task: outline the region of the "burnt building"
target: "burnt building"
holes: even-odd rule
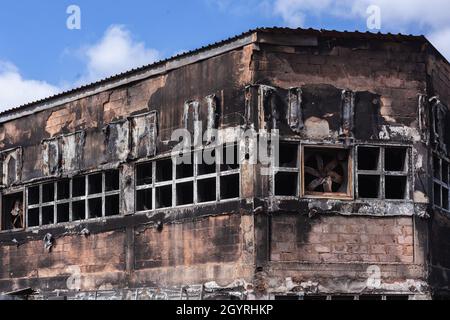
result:
[[[450,67],[448,61],[422,36],[273,28],[253,30],[227,40],[5,112],[0,114],[1,213],[0,252],[0,293],[46,299],[57,296],[78,299],[414,299],[446,298],[449,292],[450,262],[450,156]],[[174,152],[178,142],[171,138],[177,129],[184,129],[197,143],[187,151]],[[193,161],[182,163],[173,162],[175,153]],[[272,161],[260,161],[254,154],[265,154]],[[256,135],[244,137],[238,133],[251,129]],[[206,152],[213,156],[210,164],[202,160]]]

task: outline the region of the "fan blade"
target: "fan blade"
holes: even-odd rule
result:
[[[306,167],[305,165],[304,169],[305,173],[307,173],[317,178],[321,178],[322,177],[320,173],[315,169],[310,167]]]
[[[338,173],[331,171],[327,173],[330,178],[331,178],[333,182],[340,185],[344,182],[344,178],[340,175]]]
[[[311,192],[316,190],[319,186],[323,184],[323,179],[319,178],[320,179],[317,179],[313,181],[309,184],[307,188],[309,192],[310,190]]]
[[[323,185],[324,191],[327,193],[332,193],[332,181],[331,177],[329,177],[325,179]]]
[[[327,165],[324,170],[326,172],[333,170],[338,166],[339,162],[338,163],[337,159],[334,159],[333,161],[328,164]]]
[[[320,154],[316,154],[317,168],[319,172],[323,172],[324,166],[324,162],[322,156]]]

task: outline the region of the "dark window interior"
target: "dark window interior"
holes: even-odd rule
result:
[[[375,199],[379,198],[380,194],[380,176],[374,175],[359,175],[358,182],[358,188],[359,196],[360,198]]]
[[[199,161],[198,168],[198,175],[203,175],[212,174],[216,173],[216,158],[215,149],[207,149],[202,152],[202,157]]]
[[[35,205],[39,204],[39,191],[40,189],[38,185],[37,187],[35,187],[29,188],[28,193],[28,205]]]
[[[2,229],[5,230],[21,229],[24,228],[24,219],[23,196],[23,192],[14,194],[8,195],[3,196],[2,201]]]
[[[235,170],[239,169],[240,165],[239,164],[239,152],[238,147],[239,146],[236,145],[232,146],[224,146],[222,149],[221,171],[228,171]]]
[[[239,175],[231,175],[229,176],[225,176],[221,177],[220,190],[221,188],[221,199],[230,199],[239,198],[240,194],[240,181]]]
[[[90,219],[95,218],[100,218],[103,216],[102,209],[102,198],[96,198],[94,199],[89,199],[88,203],[89,213],[89,217]]]
[[[156,188],[156,209],[171,207],[172,207],[172,186],[170,185],[168,186],[160,187]]]
[[[440,207],[442,206],[441,199],[442,195],[441,194],[441,186],[439,184],[435,183],[434,186],[434,203],[435,205]]]
[[[85,196],[86,192],[85,193],[86,188],[85,181],[85,177],[78,177],[73,179],[73,189],[72,194],[73,192],[73,197],[78,197]]]
[[[385,171],[388,172],[404,172],[406,167],[406,163],[407,149],[403,148],[386,148],[385,151]]]
[[[109,171],[105,172],[105,192],[118,191],[120,188],[120,175],[119,170],[111,170],[113,171]]]
[[[105,215],[108,216],[113,216],[120,215],[120,196],[118,195],[113,195],[105,198]]]
[[[151,185],[152,183],[152,163],[145,163],[147,164],[142,164],[137,166],[137,179],[136,183],[138,186],[147,185]]]
[[[152,189],[147,189],[145,190],[141,190],[137,191],[136,200],[136,207],[137,211],[148,211],[152,210]]]
[[[54,187],[54,183],[50,183],[48,184],[44,184],[42,187],[42,199],[43,203],[55,202],[54,201],[55,191]]]
[[[165,160],[161,160],[156,162],[156,181],[159,182],[171,181],[173,176],[172,174],[173,168],[173,163],[172,159],[167,159]]]
[[[176,158],[176,178],[179,179],[185,178],[189,178],[194,176],[194,160],[193,153],[191,153]]]
[[[84,200],[82,201],[74,202],[72,205],[73,222],[74,221],[78,221],[87,219],[86,218],[86,213],[85,202]]]
[[[201,203],[207,202],[216,201],[216,178],[211,178],[213,179],[198,180],[198,186],[197,184],[198,192],[198,202]]]
[[[28,210],[28,227],[38,227],[39,225],[39,210],[37,207],[36,209],[32,209]]]
[[[70,180],[61,180],[63,181],[59,181],[57,185],[58,191],[58,200],[65,200],[70,198]]]
[[[409,296],[403,295],[394,295],[392,296],[386,296],[386,301],[407,301],[409,300]]]
[[[327,296],[313,295],[306,295],[305,297],[304,295],[304,300],[307,301],[325,301],[327,300]]]
[[[355,297],[353,296],[333,296],[332,299],[334,301],[354,301],[355,299]]]
[[[176,204],[179,205],[184,205],[193,204],[194,202],[193,196],[194,192],[194,187],[193,182],[189,182],[185,183],[177,184],[176,189],[176,193],[177,199]]]
[[[407,196],[406,190],[407,188],[407,177],[391,176],[386,176],[385,181],[386,179],[385,185],[386,199],[393,200],[401,200],[406,198]]]
[[[375,171],[379,170],[380,148],[368,147],[359,147],[358,150],[358,169],[360,170],[371,171]]]
[[[278,172],[275,176],[275,195],[278,196],[297,196],[298,192],[297,193],[298,187],[298,173]]]
[[[54,206],[50,206],[46,207],[43,207],[42,210],[42,226],[54,224]]]
[[[103,193],[102,192],[102,174],[100,173],[101,174],[96,174],[88,176],[88,187],[89,193],[90,195]]]
[[[442,208],[445,210],[449,210],[449,190],[445,188],[442,188]]]
[[[290,143],[280,143],[279,151],[278,160],[279,167],[290,168],[297,168],[298,166],[298,148],[299,148],[298,144]]]
[[[440,160],[437,156],[433,157],[433,166],[434,178],[440,180],[441,180],[441,169]]]
[[[57,207],[57,223],[65,223],[70,221],[70,207],[68,203],[64,203],[66,204],[59,204]]]
[[[381,295],[363,295],[359,297],[359,300],[362,301],[381,301],[383,300]]]

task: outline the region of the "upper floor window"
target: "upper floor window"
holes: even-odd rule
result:
[[[433,158],[433,182],[434,206],[442,209],[446,211],[450,211],[449,203],[450,201],[449,196],[450,184],[450,180],[449,176],[450,172],[450,163],[446,160],[434,155]]]

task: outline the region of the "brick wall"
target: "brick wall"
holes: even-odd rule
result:
[[[345,262],[366,263],[397,263],[412,264],[414,260],[414,247],[413,224],[412,218],[380,218],[346,217],[323,217],[317,220],[312,220],[306,217],[286,214],[277,214],[272,218],[271,245],[271,261],[276,262],[294,262],[298,261],[316,263],[341,263]]]

